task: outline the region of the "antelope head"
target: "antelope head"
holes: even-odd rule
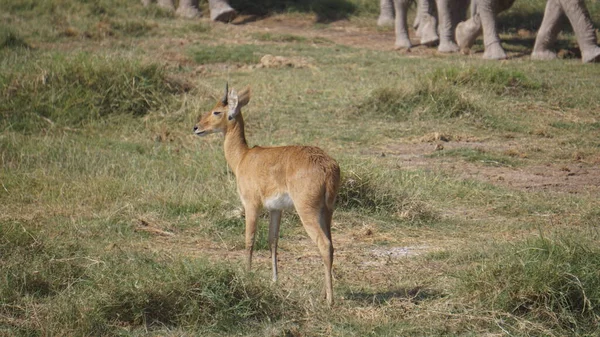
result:
[[[228,92],[228,84],[226,84],[223,98],[217,102],[215,106],[209,111],[203,114],[199,119],[193,129],[196,135],[202,136],[217,132],[221,132],[225,133],[229,127],[237,122],[237,116],[240,115],[241,108],[250,102],[250,91],[249,87],[245,89],[238,95],[234,88]]]

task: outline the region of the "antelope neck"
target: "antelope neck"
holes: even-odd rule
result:
[[[233,123],[225,130],[224,151],[227,163],[237,177],[237,169],[240,162],[249,149],[245,136],[244,127],[244,122],[241,113],[235,118],[235,123]]]

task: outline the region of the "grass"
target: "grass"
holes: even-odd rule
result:
[[[475,162],[482,163],[485,165],[500,166],[504,166],[513,167],[518,166],[518,162],[509,155],[497,155],[486,151],[481,149],[471,149],[463,148],[461,149],[449,150],[435,153],[430,156],[435,157],[458,157],[463,159],[469,162]]]
[[[387,115],[401,120],[407,119],[412,115],[418,119],[455,118],[471,114],[477,113],[478,109],[473,103],[449,86],[441,86],[430,83],[423,83],[409,89],[396,89],[384,88],[373,91],[372,97],[359,107],[359,113],[371,108],[373,112],[380,115]]]
[[[273,42],[288,43],[304,43],[325,44],[329,44],[334,43],[327,39],[319,37],[313,38],[308,38],[301,36],[290,34],[284,34],[262,33],[255,33],[257,34],[252,34],[253,38],[259,41]]]
[[[283,313],[296,310],[297,306],[278,290],[267,286],[256,279],[239,271],[200,260],[164,259],[152,254],[93,251],[75,243],[65,246],[49,238],[45,238],[41,231],[26,224],[8,223],[2,227],[1,247],[5,262],[3,268],[6,272],[2,280],[3,314],[15,318],[2,328],[14,328],[16,332],[26,333],[59,334],[83,333],[89,335],[125,332],[122,326],[144,326],[148,328],[185,326],[203,331],[232,331],[273,319],[281,319]],[[38,301],[53,301],[52,312],[42,312],[42,317],[48,321],[31,321],[21,308],[28,307]],[[78,298],[77,302],[72,302],[70,298]]]
[[[474,295],[477,305],[488,306],[492,311],[506,313],[520,319],[546,323],[539,333],[547,333],[553,330],[567,333],[584,334],[591,329],[596,329],[597,322],[599,294],[597,292],[599,282],[595,266],[599,255],[592,241],[584,240],[568,235],[547,238],[543,236],[501,247],[491,253],[495,256],[486,258],[483,263],[459,275],[464,292]],[[518,329],[509,323],[504,327],[518,333]]]
[[[0,335],[123,335],[298,336],[549,335],[595,335],[598,322],[598,173],[598,68],[575,60],[535,62],[519,58],[496,63],[462,55],[404,54],[366,43],[390,32],[376,29],[377,3],[371,1],[273,2],[233,3],[245,15],[261,15],[253,22],[236,25],[184,20],[154,6],[114,1],[0,1],[6,13],[0,20],[0,268]],[[320,258],[297,217],[287,211],[283,217],[279,252],[280,280],[272,285],[266,215],[261,216],[252,272],[244,271],[244,223],[233,176],[224,159],[221,135],[199,138],[190,132],[197,118],[220,98],[226,80],[235,89],[250,84],[254,95],[244,111],[250,145],[310,144],[320,146],[339,161],[343,175],[333,227],[335,306],[329,309],[321,298],[323,272]],[[524,2],[501,18],[504,26],[533,27],[542,1]],[[267,54],[311,60],[311,68],[253,67]],[[268,30],[280,20],[300,21],[302,29]],[[590,3],[590,12],[597,15],[598,7]],[[507,27],[505,35],[517,34]]]
[[[22,131],[30,131],[59,123],[64,126],[78,126],[88,121],[114,114],[144,115],[151,109],[168,104],[163,95],[185,92],[186,88],[184,84],[169,80],[164,71],[157,65],[145,65],[130,61],[107,58],[98,58],[84,53],[73,57],[64,57],[60,55],[50,55],[48,59],[37,64],[39,71],[35,73],[17,72],[5,74],[2,83],[2,94],[5,98],[0,108],[2,112],[0,123],[4,129],[10,128]]]

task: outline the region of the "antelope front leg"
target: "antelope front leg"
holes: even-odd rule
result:
[[[280,223],[282,212],[281,210],[274,210],[270,212],[269,237],[269,244],[271,253],[272,263],[273,278],[273,282],[277,282],[277,248],[279,235]]]
[[[255,208],[245,207],[246,226],[245,227],[245,245],[247,257],[247,268],[248,272],[251,268],[252,262],[253,247],[255,239],[256,228],[258,215],[258,212]]]

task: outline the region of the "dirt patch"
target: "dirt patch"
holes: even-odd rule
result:
[[[372,26],[358,26],[354,23],[344,20],[337,21],[328,25],[324,28],[315,28],[315,24],[316,20],[306,16],[301,17],[281,16],[273,16],[263,19],[248,23],[237,27],[246,31],[263,32],[301,36],[308,38],[319,38],[328,40],[338,44],[353,47],[375,50],[395,50],[395,34],[392,27],[383,29]],[[404,50],[397,51],[407,55],[420,56],[437,54],[437,49],[419,45],[419,39],[411,33],[410,39],[415,46],[410,51]]]
[[[371,155],[380,155],[391,156],[399,159],[397,163],[398,168],[411,169],[422,169],[445,172],[462,179],[471,179],[483,181],[497,185],[528,191],[545,191],[576,194],[600,193],[600,167],[593,163],[580,162],[575,159],[571,162],[551,162],[540,164],[532,164],[514,167],[485,162],[469,162],[456,157],[431,157],[430,155],[437,151],[446,151],[460,149],[479,149],[486,152],[507,153],[511,152],[511,145],[493,142],[478,141],[453,141],[447,142],[439,141],[411,144],[395,144],[380,150],[370,150]]]

